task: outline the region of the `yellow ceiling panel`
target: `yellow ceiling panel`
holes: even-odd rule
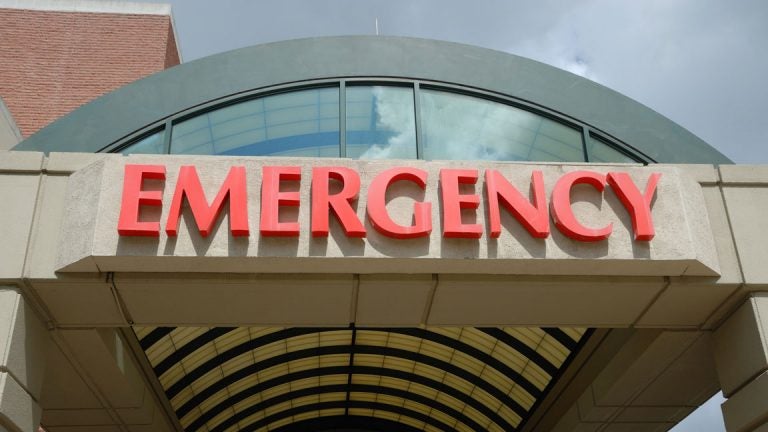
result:
[[[433,388],[421,385],[411,384],[411,386],[407,387],[408,391],[418,395],[420,395],[430,399],[434,399],[438,396],[439,392]]]
[[[226,391],[220,391],[200,403],[199,406],[204,412],[215,406],[219,403],[227,399],[230,395],[230,393]]]
[[[449,347],[429,341],[423,341],[418,348],[414,349],[420,353],[439,360],[447,362],[451,362],[456,352],[455,350]]]
[[[370,354],[356,354],[354,358],[354,365],[359,366],[381,367],[384,364],[385,358],[382,356]]]
[[[263,410],[265,417],[290,409],[292,405],[290,401],[287,401],[269,406],[264,410]],[[269,398],[264,397],[268,400]]]
[[[356,344],[361,345],[384,346],[386,345],[389,334],[385,332],[379,331],[374,331],[358,330],[356,333]]]
[[[465,404],[451,397],[444,394],[439,394],[437,399],[435,401],[440,403],[451,409],[452,409],[460,413],[465,405]]]
[[[217,356],[218,354],[215,349],[213,345],[209,344],[204,347],[197,350],[188,356],[181,360],[181,365],[188,371],[193,370],[199,366],[203,363]]]
[[[389,368],[402,371],[410,371],[414,369],[415,363],[414,361],[395,357],[388,356],[384,358],[383,366]]]
[[[349,414],[355,416],[373,417],[373,411],[372,409],[362,408],[350,408],[349,410]]]
[[[379,385],[383,381],[381,376],[368,375],[356,374],[352,374],[352,384],[373,385]]]
[[[422,363],[416,363],[412,371],[415,374],[423,376],[439,382],[443,381],[447,374],[447,372],[441,369]]]
[[[556,366],[560,366],[570,353],[570,350],[563,345],[550,335],[547,335],[537,351],[548,359],[552,363]]]
[[[352,330],[341,330],[339,331],[322,332],[318,334],[320,338],[319,346],[328,346],[349,345],[351,344],[352,336]]]
[[[192,389],[188,387],[186,387],[173,398],[171,400],[172,404],[176,405],[180,405],[184,403],[195,395]]]
[[[380,385],[387,387],[401,389],[407,389],[411,382],[406,380],[385,376],[380,376]],[[358,376],[357,374],[352,376]]]
[[[417,420],[407,416],[400,416],[399,421],[398,419],[399,422],[413,427],[417,429],[423,429],[423,427],[425,423],[423,421]]]
[[[310,395],[298,397],[291,400],[291,403],[293,407],[315,404],[319,403],[320,399],[318,395]],[[344,394],[342,393],[336,393],[339,394]]]
[[[402,349],[410,351],[416,351],[421,343],[421,339],[405,335],[398,334],[394,333],[390,333],[389,337],[387,341],[386,346],[391,348]]]
[[[522,372],[521,375],[536,386],[539,390],[543,390],[549,382],[551,377],[547,374],[541,371],[541,369],[537,367],[532,363]]]
[[[431,410],[431,413],[428,409],[427,411],[431,417],[448,425],[453,426],[457,423],[457,420],[447,414],[442,412],[438,410]]]
[[[207,332],[212,328],[208,327],[180,327],[177,328],[169,334],[170,338],[177,350],[192,340],[203,334]]]
[[[357,392],[350,392],[350,400],[357,401],[375,402],[376,401],[376,397],[377,395],[373,393]]]
[[[510,392],[509,391],[509,396],[513,398],[517,402],[526,409],[530,409],[533,404],[535,400],[531,395],[519,386],[514,386]]]
[[[472,346],[486,353],[490,353],[499,342],[497,339],[475,328],[463,328],[459,340]]]
[[[319,356],[319,367],[345,366],[349,364],[349,354],[334,354],[330,355]]]
[[[262,394],[259,393],[242,400],[233,405],[234,410],[237,412],[241,411],[247,408],[263,401],[264,399]]]
[[[380,410],[376,410],[375,414],[375,417],[393,421],[397,421],[399,420],[401,416],[399,414],[388,411]]]
[[[300,421],[318,417],[321,415],[318,411],[308,411],[310,412],[301,413],[293,416],[293,422],[300,422]],[[270,425],[270,429],[271,427],[273,425]]]
[[[247,353],[236,357],[221,364],[221,369],[225,375],[229,375],[241,369],[254,364],[253,356],[249,353]]]
[[[287,383],[269,388],[261,392],[263,400],[269,399],[276,396],[286,393],[290,391],[290,385]]]
[[[251,336],[248,328],[241,327],[229,332],[213,341],[216,347],[219,352],[224,352],[246,342],[251,341]]]
[[[485,370],[490,369],[490,366],[475,358],[461,352],[457,351],[454,356],[451,362],[462,369],[475,375],[479,375]]]
[[[238,422],[238,426],[242,427],[253,423],[262,420],[265,416],[264,412],[259,412],[251,415],[243,419]],[[239,430],[239,428],[235,428],[234,430]]]
[[[403,404],[402,403],[403,408],[409,409],[409,410],[423,414],[427,414],[433,409],[417,402],[409,400],[405,400]]]
[[[279,427],[287,425],[293,423],[294,421],[293,417],[287,417],[282,419],[281,419],[271,423],[266,427],[262,430],[269,431],[271,431],[279,428]]]
[[[376,397],[376,402],[382,403],[390,405],[400,406],[404,403],[404,399],[402,398],[385,394],[380,393],[375,395]]]
[[[253,374],[241,380],[236,381],[226,387],[225,391],[231,394],[235,394],[252,387],[260,383],[259,379],[257,374]]]
[[[285,341],[281,340],[264,345],[260,347],[256,350],[252,350],[251,352],[254,358],[255,362],[261,361],[286,353],[286,345]]]
[[[576,340],[580,340],[580,339],[586,331],[588,329],[584,328],[572,327],[574,328],[561,328],[561,330],[567,334],[571,339]]]
[[[335,408],[333,409],[324,409],[317,411],[320,417],[321,416],[332,416],[343,415],[346,411],[342,408]]]
[[[229,409],[224,411],[210,419],[206,424],[209,429],[215,427],[230,418],[231,418],[234,413],[234,409]]]
[[[290,352],[306,349],[315,348],[319,345],[320,339],[317,333],[313,333],[311,334],[298,336],[286,339],[287,351]]]
[[[199,379],[194,381],[189,385],[195,393],[199,393],[203,390],[216,383],[222,380],[224,376],[220,368],[215,368],[210,372],[206,374]]]
[[[262,382],[287,374],[289,372],[287,364],[283,363],[260,371],[257,374],[259,381]]]
[[[311,378],[306,378],[292,381],[288,384],[290,384],[291,391],[301,390],[301,389],[317,387],[320,385],[320,381],[319,377],[309,377]]]
[[[530,361],[530,359],[524,356],[517,351],[504,344],[499,343],[491,354],[493,357],[505,364],[505,365],[518,372],[522,371]]]
[[[468,394],[473,391],[476,387],[475,385],[467,381],[460,377],[450,374],[444,374],[442,382],[447,385]]]
[[[348,379],[348,375],[325,375],[320,378],[320,385],[329,385],[346,384]]]

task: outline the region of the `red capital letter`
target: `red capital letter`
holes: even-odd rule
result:
[[[593,229],[585,227],[578,222],[571,207],[570,194],[572,187],[577,184],[589,184],[602,193],[605,186],[605,176],[601,174],[589,171],[575,171],[564,174],[557,183],[552,194],[551,207],[555,224],[560,231],[568,237],[576,240],[588,242],[599,241],[608,238],[612,231],[612,223],[600,229]]]
[[[159,221],[152,222],[148,221],[144,222],[139,221],[139,211],[141,205],[156,206],[162,206],[162,191],[145,191],[141,189],[144,179],[152,179],[165,180],[165,165],[142,165],[126,164],[124,172],[124,183],[122,197],[121,208],[118,225],[118,234],[124,236],[141,236],[158,237],[160,229]]]
[[[490,237],[499,238],[501,230],[499,199],[504,206],[526,229],[534,238],[548,238],[550,231],[548,210],[547,210],[542,171],[533,171],[531,177],[531,188],[533,192],[533,205],[497,170],[489,169],[485,171],[485,180],[488,198],[488,203],[490,227]]]
[[[365,237],[366,233],[363,225],[360,221],[352,207],[352,203],[357,199],[360,188],[360,179],[358,173],[350,168],[338,167],[320,167],[313,168],[312,189],[312,215],[311,230],[313,237],[327,237],[329,232],[329,210],[333,210],[348,237]],[[329,181],[332,177],[343,184],[342,190],[334,195],[329,195]]]
[[[627,173],[617,172],[612,172],[607,174],[607,181],[631,216],[634,234],[634,239],[640,241],[650,241],[655,236],[655,232],[651,214],[651,205],[661,173],[652,173],[647,181],[645,195],[641,193],[631,178]]]
[[[480,203],[480,197],[476,194],[460,194],[459,187],[460,184],[467,184],[472,185],[476,184],[478,177],[478,171],[474,170],[440,169],[440,183],[442,194],[443,218],[443,237],[466,238],[480,238],[482,235],[482,226],[479,224],[463,224],[462,221],[461,209],[477,209]]]
[[[245,167],[239,166],[232,167],[229,172],[212,204],[209,206],[202,187],[195,166],[181,166],[179,173],[176,186],[166,226],[166,233],[170,236],[177,236],[183,198],[186,197],[201,236],[207,237],[210,233],[217,218],[221,211],[225,199],[229,196],[229,215],[230,229],[233,236],[249,236]]]
[[[299,222],[279,222],[279,206],[293,206],[298,207],[300,203],[300,194],[298,191],[288,192],[280,192],[280,184],[282,180],[300,181],[301,175],[301,171],[300,167],[268,166],[264,166],[262,175],[261,210],[260,231],[262,236],[283,236],[287,237],[299,235]]]
[[[410,226],[400,226],[392,220],[386,210],[386,191],[392,183],[402,180],[414,182],[424,190],[426,187],[427,173],[423,170],[411,168],[393,168],[384,171],[374,178],[369,188],[368,194],[367,213],[372,225],[383,235],[394,238],[407,239],[428,236],[431,232],[432,227],[431,214],[431,203],[419,202],[414,202],[414,224]]]

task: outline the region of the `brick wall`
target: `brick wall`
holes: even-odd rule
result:
[[[23,136],[27,137],[54,120],[93,99],[125,84],[180,63],[170,16],[164,15],[38,11],[14,9],[0,9],[0,97],[4,99]]]

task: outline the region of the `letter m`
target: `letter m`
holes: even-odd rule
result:
[[[245,167],[239,166],[232,167],[229,172],[212,204],[209,205],[194,166],[181,166],[166,225],[166,233],[170,236],[177,236],[178,228],[184,197],[186,198],[200,233],[204,238],[209,235],[222,209],[225,199],[229,196],[229,215],[230,229],[233,236],[249,236]]]

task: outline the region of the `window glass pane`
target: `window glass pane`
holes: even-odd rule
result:
[[[526,161],[584,161],[581,131],[521,109],[491,101],[469,96],[424,89],[421,93],[421,117],[424,155],[425,159],[446,159]]]
[[[587,151],[589,156],[590,162],[605,163],[636,163],[638,161],[612,147],[598,138],[591,136],[587,147]]]
[[[346,156],[351,158],[368,159],[416,159],[415,116],[413,88],[386,86],[351,86],[346,88]]]
[[[125,154],[161,154],[165,153],[164,144],[164,135],[162,130],[151,135],[147,136],[123,149],[119,152]]]
[[[322,157],[339,157],[339,91],[336,87],[304,90],[264,97],[232,105],[194,117],[174,125],[170,152],[177,154],[263,155]]]

